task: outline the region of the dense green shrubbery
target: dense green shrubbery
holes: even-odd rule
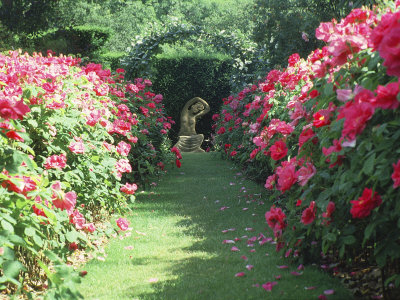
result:
[[[164,114],[161,95],[156,95],[150,91],[151,81],[139,78],[130,83],[124,80],[124,70],[120,69],[114,74],[97,64],[79,65],[79,59],[63,56],[58,57],[22,54],[10,51],[8,55],[0,55],[0,257],[0,290],[14,291],[22,288],[25,283],[42,285],[47,276],[49,286],[54,289],[48,294],[60,299],[76,299],[78,295],[75,285],[79,278],[64,262],[69,252],[79,248],[91,247],[104,232],[102,227],[96,229],[98,222],[103,223],[112,214],[122,214],[128,210],[127,202],[134,201],[137,184],[142,188],[149,183],[150,178],[163,173],[164,164],[176,160],[170,151],[170,145],[167,135],[171,124]],[[129,226],[120,218],[117,224],[123,231]],[[114,232],[112,226],[108,225],[106,232]]]
[[[277,250],[284,248],[286,257],[311,262],[318,261],[321,253],[349,262],[376,264],[387,275],[385,285],[393,282],[400,286],[400,225],[399,221],[400,177],[400,124],[399,119],[400,83],[399,52],[398,48],[400,19],[399,2],[388,1],[380,10],[356,9],[340,22],[334,21],[320,24],[315,35],[328,44],[324,48],[314,50],[305,61],[297,53],[290,56],[288,68],[270,71],[265,79],[226,99],[220,115],[215,115],[217,135],[216,146],[222,154],[247,168],[260,168],[259,179],[265,181],[265,187],[271,190],[276,203],[266,214],[266,219],[277,239]]]

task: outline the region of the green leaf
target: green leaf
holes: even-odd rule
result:
[[[70,231],[66,233],[66,237],[69,242],[76,242],[78,237],[78,235],[77,231]]]
[[[329,233],[325,235],[324,238],[325,239],[329,241],[334,242],[336,241],[336,235],[332,233]]]
[[[368,239],[372,236],[371,235],[374,231],[376,223],[372,222],[374,223],[369,223],[366,228],[364,232],[364,239]]]
[[[38,235],[34,235],[33,238],[34,242],[40,247],[42,247],[44,243],[42,239],[42,237],[41,239]]]
[[[365,162],[364,164],[363,171],[366,175],[372,175],[374,167],[375,159],[376,155],[374,152]]]
[[[342,238],[344,244],[349,245],[351,245],[355,243],[356,242],[356,238],[352,235],[349,235]]]
[[[28,236],[32,236],[36,235],[36,230],[32,227],[27,227],[26,229],[25,227],[24,233]]]
[[[14,228],[12,224],[7,221],[3,219],[2,221],[1,219],[1,224],[3,229],[12,233],[14,232]]]
[[[3,269],[4,275],[8,277],[9,278],[17,278],[17,275],[18,277],[20,271],[25,270],[26,270],[24,266],[18,261],[5,261],[3,265]]]

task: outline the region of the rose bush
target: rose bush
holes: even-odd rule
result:
[[[392,275],[385,281],[400,284],[400,193],[399,188],[400,130],[399,57],[400,1],[389,1],[380,7],[355,9],[342,20],[323,23],[316,29],[316,37],[326,42],[326,46],[315,50],[305,59],[301,59],[297,53],[290,56],[288,67],[282,70],[271,70],[264,80],[245,88],[237,94],[226,98],[220,114],[214,116],[215,146],[222,155],[242,165],[247,172],[256,179],[264,182],[274,200],[274,204],[266,214],[266,220],[277,240],[277,250],[285,248],[292,258],[310,262],[318,260],[321,252],[350,262],[360,256],[372,264],[376,264],[387,274]]]
[[[144,187],[150,176],[161,174],[165,163],[173,163],[176,157],[171,153],[167,134],[172,121],[164,115],[162,96],[151,93],[149,80],[139,78],[127,83],[124,78],[124,70],[120,69],[114,74],[97,64],[79,65],[79,59],[64,56],[54,57],[50,51],[47,58],[35,52],[32,56],[11,50],[8,54],[0,54],[0,266],[0,289],[14,292],[26,282],[31,283],[44,281],[42,272],[46,272],[49,287],[54,287],[51,293],[63,297],[67,296],[74,298],[79,296],[74,284],[79,278],[63,262],[70,250],[88,247],[101,233],[94,223],[105,221],[112,214],[122,214],[128,210],[127,201],[133,201],[138,185]],[[128,222],[119,220],[116,225],[126,229]],[[45,266],[52,260],[51,268]]]

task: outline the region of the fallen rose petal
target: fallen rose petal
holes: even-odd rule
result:
[[[260,287],[260,284],[253,284],[252,287],[258,287],[256,288]]]
[[[335,291],[332,289],[328,289],[330,290],[325,290],[324,293],[326,295],[330,295],[334,294]]]
[[[317,288],[315,286],[311,286],[309,287],[305,287],[305,290],[313,290]]]
[[[250,252],[253,253],[257,251],[255,249],[251,249]]]
[[[280,280],[281,279],[281,275],[277,275],[276,274],[275,279]]]
[[[236,242],[232,240],[223,240],[224,241],[221,243],[225,244],[233,244]]]
[[[275,281],[271,282],[268,282],[262,285],[263,288],[267,291],[271,291],[273,286],[276,286],[274,285],[279,284]]]
[[[251,270],[255,267],[252,265],[246,265],[246,268],[249,270]]]
[[[297,269],[297,270],[301,271],[299,270],[304,270],[304,265],[302,264],[300,264]]]
[[[134,231],[138,234],[141,235],[145,236],[148,234],[138,231]]]
[[[295,276],[299,276],[303,274],[303,273],[298,272],[294,271],[292,271],[291,274]]]
[[[237,242],[241,240],[240,238],[235,238],[234,241]]]
[[[243,272],[238,272],[240,273],[236,273],[235,276],[236,277],[241,277],[245,276],[245,273]]]
[[[105,261],[105,258],[101,256],[97,257],[97,259],[101,261]]]
[[[124,248],[124,249],[128,250],[132,250],[135,248],[132,246],[127,246],[125,247]]]
[[[241,256],[242,259],[247,261],[249,259],[247,257],[243,255],[244,256]]]
[[[234,245],[231,249],[231,251],[238,252],[236,251],[240,251],[240,249],[235,246]]]
[[[231,207],[224,206],[219,209],[222,211],[223,211],[230,208]]]
[[[279,265],[281,266],[277,266],[277,268],[281,269],[285,269],[289,267],[286,265]]]
[[[327,297],[324,295],[322,294],[318,296],[318,299],[323,300],[327,300]]]
[[[249,227],[244,229],[247,231],[253,231],[254,229]]]
[[[155,283],[158,282],[158,278],[150,278],[148,281],[151,283]]]
[[[246,211],[248,210],[248,208],[244,208],[241,210]]]

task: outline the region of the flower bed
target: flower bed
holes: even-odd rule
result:
[[[124,81],[124,70],[120,69],[114,74],[97,64],[79,65],[79,60],[71,57],[53,57],[51,51],[46,58],[39,54],[22,54],[17,51],[11,51],[6,55],[0,54],[0,263],[0,290],[15,292],[27,285],[42,284],[47,277],[53,297],[79,297],[74,283],[80,279],[64,262],[69,252],[75,249],[88,247],[105,232],[109,234],[117,229],[126,230],[129,225],[124,218],[119,218],[115,225],[101,230],[95,227],[96,222],[104,222],[111,214],[120,215],[128,211],[128,201],[134,201],[138,185],[142,188],[149,182],[150,177],[163,173],[165,163],[173,163],[176,157],[171,151],[167,134],[172,121],[164,115],[162,96],[151,93],[149,80],[139,78],[132,82]]]
[[[265,181],[265,187],[270,190],[275,203],[266,214],[266,220],[277,240],[277,250],[285,249],[285,257],[312,263],[320,259],[321,253],[338,257],[348,262],[361,258],[371,264],[377,264],[383,271],[386,285],[393,283],[400,286],[400,201],[400,176],[400,116],[398,108],[400,104],[399,84],[400,68],[400,20],[399,1],[390,1],[380,7],[356,9],[339,22],[335,21],[323,23],[316,29],[316,37],[326,42],[326,47],[314,51],[305,59],[301,59],[298,54],[291,55],[286,69],[270,71],[265,79],[224,100],[224,105],[219,115],[214,115],[216,135],[215,143],[223,155],[242,165],[254,178]]]

